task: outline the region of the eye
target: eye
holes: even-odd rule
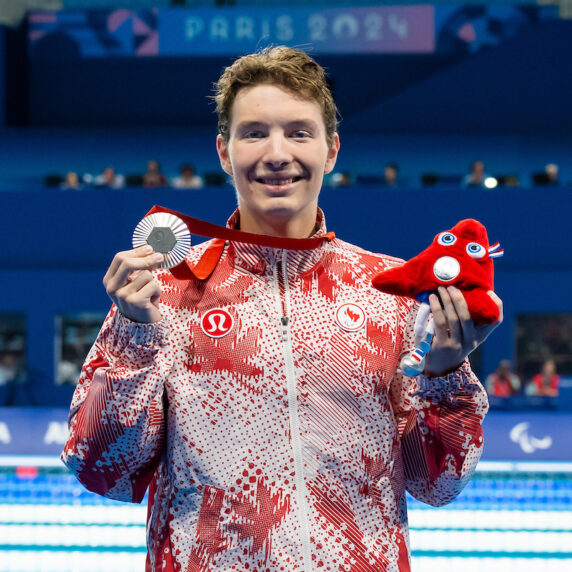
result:
[[[293,132],[291,136],[296,139],[305,139],[310,137],[311,136],[309,132],[302,130],[297,130]]]
[[[243,138],[248,139],[258,139],[264,136],[262,132],[260,131],[248,131],[243,134]]]
[[[455,235],[449,232],[444,232],[439,235],[437,240],[439,244],[446,246],[452,245],[456,242],[457,238]]]
[[[468,255],[473,258],[483,258],[486,253],[486,249],[478,243],[472,242],[467,245],[466,250]]]

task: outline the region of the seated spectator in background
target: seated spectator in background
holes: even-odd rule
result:
[[[559,176],[559,168],[557,164],[552,163],[545,165],[545,171],[547,180],[547,184],[550,185],[556,186],[560,185]]]
[[[351,183],[350,176],[349,172],[339,172],[331,174],[328,182],[329,186],[336,187],[348,187]]]
[[[16,386],[25,381],[25,373],[20,365],[16,356],[11,352],[0,352],[0,407],[14,405],[17,393]]]
[[[485,187],[485,181],[489,176],[485,173],[485,169],[484,162],[479,160],[480,161],[473,161],[470,166],[470,173],[465,176],[461,184],[465,187]]]
[[[551,359],[544,362],[540,373],[536,374],[532,379],[532,386],[534,390],[534,395],[543,396],[554,397],[558,396],[559,388],[559,382],[560,376],[556,372],[556,363]]]
[[[81,190],[83,187],[82,183],[81,183],[77,172],[67,172],[64,181],[60,184],[60,189],[65,190]]]
[[[193,166],[186,164],[181,167],[181,171],[180,176],[173,178],[172,183],[172,187],[179,189],[199,189],[204,186],[204,182],[202,178],[196,174]]]
[[[149,160],[147,166],[147,170],[143,176],[143,187],[148,188],[162,187],[167,186],[168,182],[166,176],[161,173],[160,165],[158,161],[154,160]]]
[[[81,359],[79,351],[72,347],[65,345],[63,349],[61,358],[57,365],[56,376],[56,384],[63,384],[76,385],[81,371]]]
[[[499,187],[520,187],[520,182],[518,176],[514,175],[499,175],[494,177]],[[494,188],[494,182],[491,181],[487,188]]]
[[[99,175],[94,178],[94,185],[98,187],[103,187],[117,189],[125,187],[125,176],[116,173],[114,167],[106,167],[103,173]]]
[[[20,380],[21,374],[16,357],[13,353],[7,352],[0,355],[0,386],[9,384]]]
[[[511,371],[511,362],[508,360],[502,360],[495,372],[488,375],[486,381],[486,388],[489,395],[497,397],[510,397],[517,394],[520,391],[521,385],[520,377]]]
[[[541,172],[537,172],[532,174],[532,182],[534,186],[560,186],[561,183],[559,177],[559,168],[557,164],[553,163],[548,163]]]
[[[381,183],[385,186],[394,187],[398,186],[398,178],[399,168],[397,163],[391,162],[386,165],[384,170],[383,183]]]

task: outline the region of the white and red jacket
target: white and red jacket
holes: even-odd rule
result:
[[[405,572],[410,570],[405,490],[430,505],[443,505],[454,499],[472,475],[482,449],[481,423],[488,408],[486,393],[466,364],[445,378],[406,378],[395,372],[402,352],[410,348],[415,301],[377,292],[370,284],[376,272],[401,262],[332,238],[313,250],[286,250],[228,242],[212,274],[206,280],[176,279],[168,270],[158,272],[163,320],[155,324],[134,324],[113,307],[86,361],[72,403],[70,418],[71,433],[61,458],[88,489],[121,501],[140,502],[149,486],[148,545],[147,571],[300,571]],[[209,243],[192,248],[188,261],[198,262]]]

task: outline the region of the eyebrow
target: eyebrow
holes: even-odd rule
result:
[[[298,127],[308,127],[312,129],[318,129],[318,125],[316,121],[312,119],[299,119],[295,120],[290,120],[286,122],[286,125],[293,128]],[[236,131],[252,128],[265,126],[268,124],[263,121],[252,120],[252,121],[247,120],[238,124],[236,127]]]

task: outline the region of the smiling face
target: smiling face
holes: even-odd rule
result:
[[[335,164],[339,148],[339,137],[335,133],[331,145],[327,144],[326,129],[320,106],[315,101],[296,96],[292,92],[270,84],[260,84],[239,91],[232,105],[228,141],[220,134],[217,139],[217,147],[222,167],[226,173],[232,176],[237,194],[242,231],[300,238],[312,235],[316,220],[318,198],[321,188],[324,174],[331,172]]]

